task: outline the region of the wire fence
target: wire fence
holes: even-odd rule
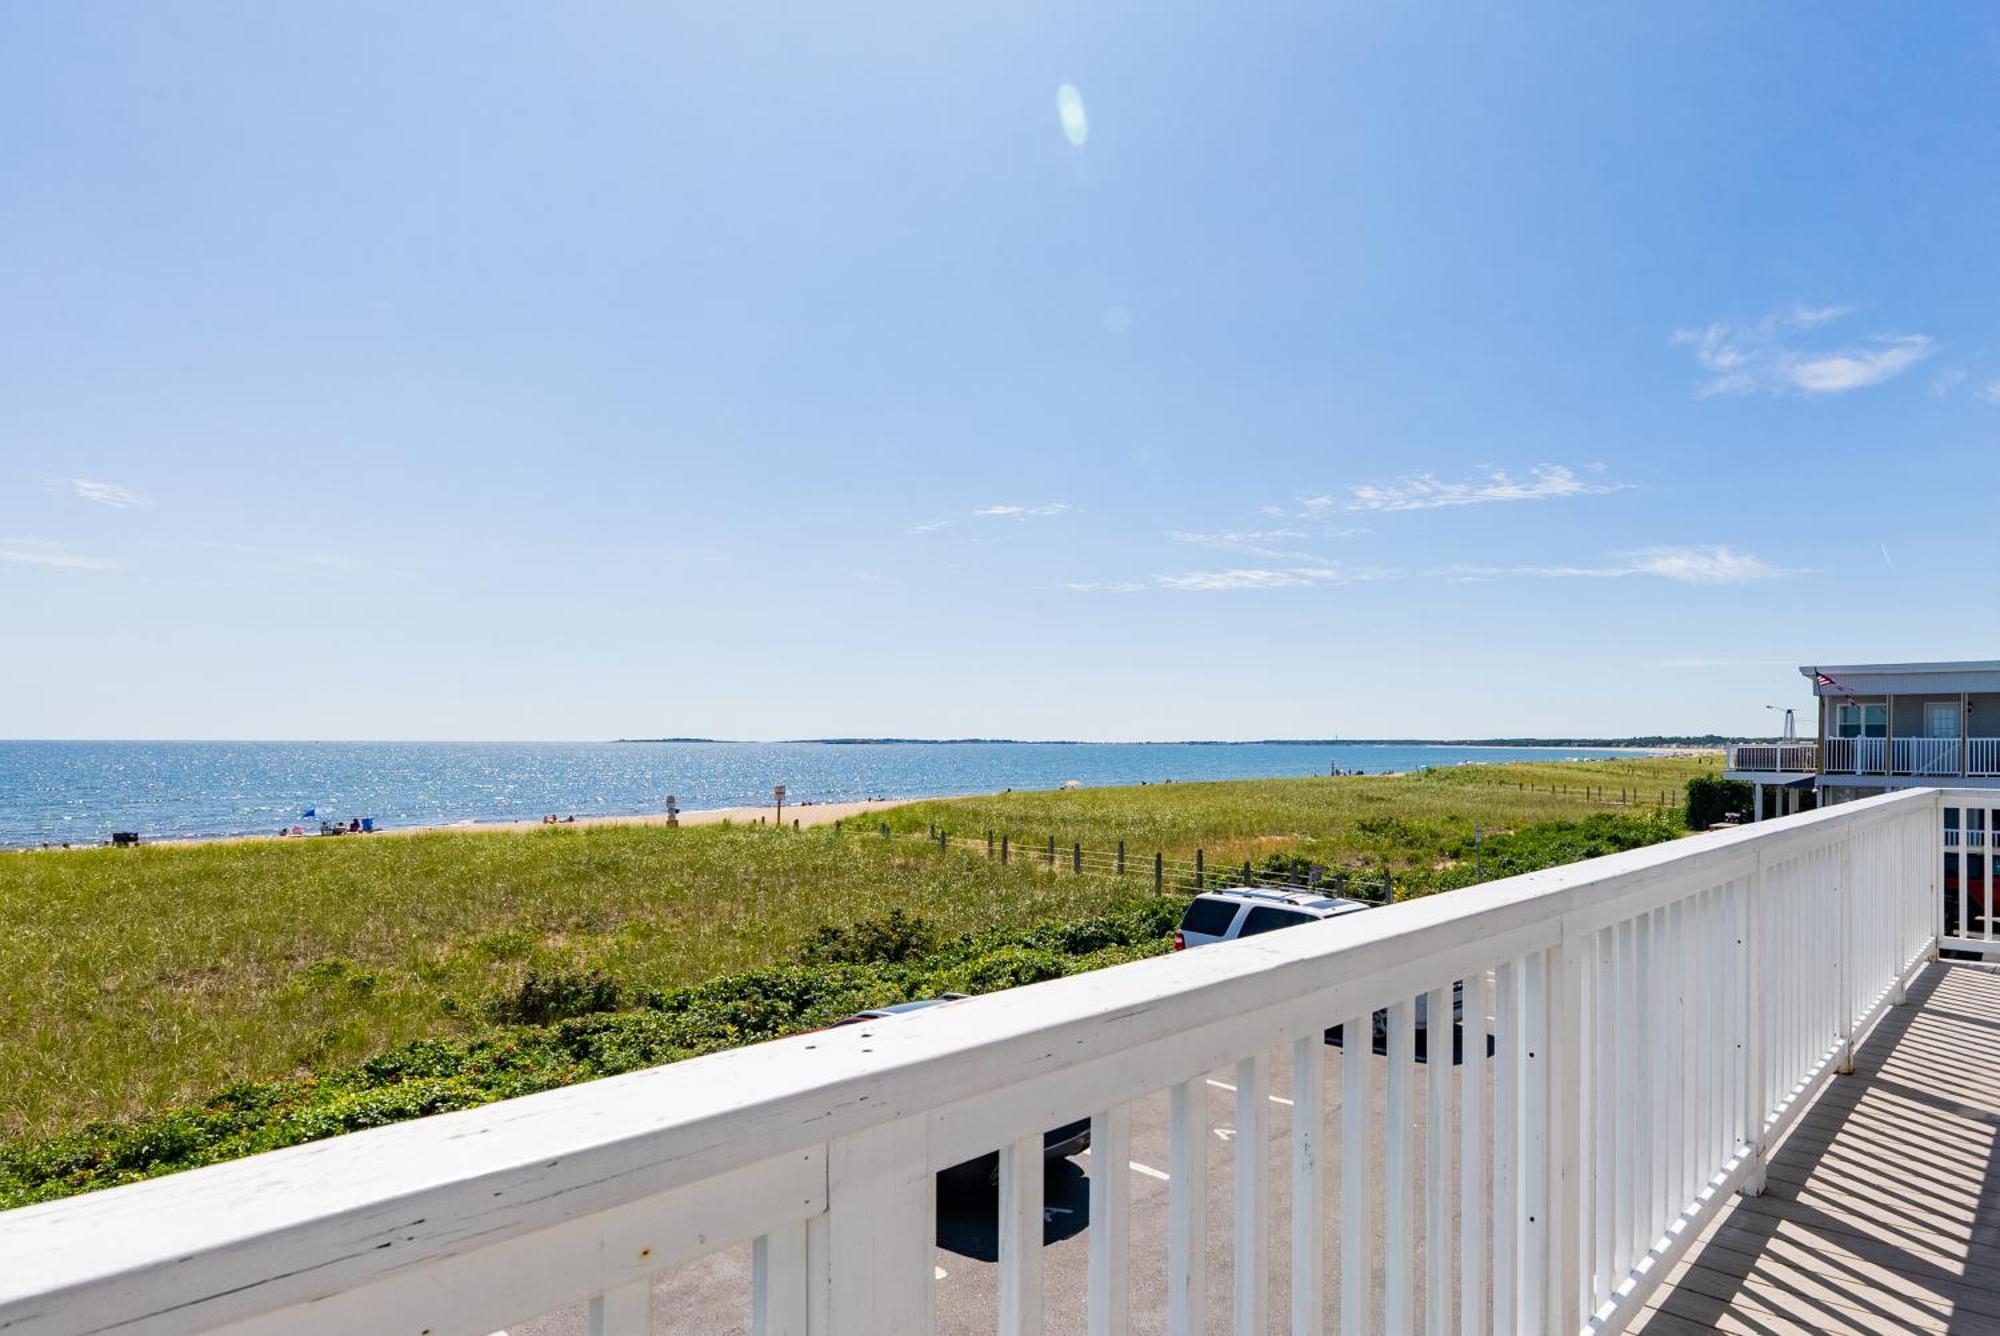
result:
[[[954,835],[933,825],[927,832],[895,832],[887,822],[877,826],[876,837],[906,845],[920,844],[939,853],[957,852],[1050,875],[1088,876],[1126,881],[1161,894],[1195,894],[1203,891],[1251,887],[1304,892],[1385,903],[1394,898],[1393,873],[1388,869],[1333,868],[1281,856],[1259,866],[1252,860],[1215,860],[1199,847],[1192,858],[1167,857],[1161,850],[1133,850],[1123,840],[1110,847],[1086,847],[1079,841],[1060,842],[1054,835],[1024,838],[993,830],[977,835]]]

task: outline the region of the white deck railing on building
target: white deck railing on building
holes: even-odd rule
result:
[[[1814,742],[1785,742],[1781,743],[1732,743],[1727,746],[1726,768],[1731,770],[1765,772],[1814,773],[1818,768],[1819,747]]]
[[[1166,1257],[1169,1330],[1200,1331],[1205,1309],[1205,1073],[1233,1068],[1238,1126],[1230,1185],[1234,1330],[1264,1336],[1274,1272],[1288,1271],[1292,1331],[1362,1330],[1377,1267],[1387,1331],[1407,1330],[1419,1293],[1432,1331],[1561,1332],[1620,1328],[1733,1190],[1759,1187],[1764,1152],[1939,944],[1945,795],[1914,790],[1498,882],[1327,922],[1012,991],[877,1025],[812,1034],[0,1215],[0,1333],[193,1332],[479,1336],[530,1315],[589,1299],[594,1333],[648,1332],[649,1281],[686,1260],[754,1240],[754,1328],[770,1335],[892,1336],[932,1327],[934,1172],[993,1147],[1001,1150],[997,1328],[1007,1336],[1041,1330],[1042,1130],[1088,1112],[1095,1126],[1090,1187],[1087,1304],[1091,1332],[1123,1333],[1128,1299],[1127,1128],[1132,1101],[1166,1090],[1171,1111]],[[1439,1019],[1462,980],[1467,1018],[1493,1017],[1493,1057],[1412,1063],[1414,999]],[[1270,1245],[1269,1058],[1289,1051],[1293,1105],[1287,1246]],[[1329,1024],[1358,1037],[1388,1008],[1388,1061],[1322,1042]],[[1335,1220],[1341,1236],[1338,1312],[1321,1250]],[[1340,1063],[1340,1114],[1328,1116],[1327,1062]],[[1376,1128],[1370,1081],[1387,1081],[1387,1120]],[[1423,1144],[1410,1131],[1419,1101],[1431,1111]]]

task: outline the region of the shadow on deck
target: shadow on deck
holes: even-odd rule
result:
[[[1928,968],[1911,988],[1907,1005],[1892,1009],[1856,1056],[1855,1075],[1833,1079],[1770,1159],[1765,1196],[1735,1199],[1667,1278],[1648,1312],[1630,1329],[1660,1336],[1709,1331],[1740,1333],[2000,1333],[2000,1060],[2000,968],[1944,962]]]

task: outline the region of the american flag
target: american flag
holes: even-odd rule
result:
[[[1847,704],[1854,704],[1853,696],[1834,679],[1823,671],[1815,669],[1814,678],[1816,689],[1830,693],[1840,693]]]

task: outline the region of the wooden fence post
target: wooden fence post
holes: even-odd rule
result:
[[[1250,860],[1246,859],[1243,868],[1243,882],[1246,887],[1252,885],[1252,865]]]
[[[1072,859],[1073,872],[1079,875],[1082,871],[1082,863],[1080,842],[1073,844]]]
[[[1156,893],[1162,893],[1164,889],[1163,874],[1163,856],[1161,852],[1156,851],[1154,863],[1154,888]]]
[[[1009,861],[1009,837],[1003,833],[1000,839],[1000,861],[1005,866]]]
[[[1047,840],[1047,849],[1046,853],[1047,865],[1052,869],[1055,865],[1055,837],[1051,834]]]
[[[993,832],[990,828],[986,833],[987,855],[989,859],[993,858],[995,841]]]
[[[1390,868],[1385,864],[1383,871],[1382,883],[1383,887],[1383,904],[1394,903],[1392,875]]]
[[[1121,839],[1117,843],[1116,864],[1116,874],[1121,877],[1125,874],[1126,869],[1125,865],[1126,853],[1125,841]]]
[[[1204,851],[1198,848],[1195,857],[1195,888],[1198,892],[1203,889],[1204,877]]]

